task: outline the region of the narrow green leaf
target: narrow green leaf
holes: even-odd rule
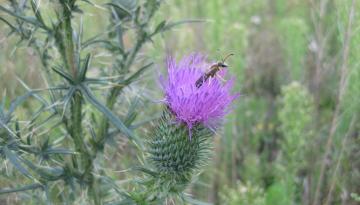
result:
[[[81,86],[81,88],[82,92],[87,100],[99,111],[105,115],[112,124],[116,127],[131,140],[137,140],[134,138],[136,138],[133,132],[127,128],[123,122],[114,114],[113,114],[111,110],[110,110],[96,99],[96,98],[87,87],[83,86]]]
[[[64,173],[64,169],[61,167],[51,167],[36,165],[29,161],[25,159],[22,159],[22,162],[26,164],[26,165],[40,176],[45,179],[52,181],[57,180],[62,177]]]
[[[70,84],[74,84],[74,81],[70,75],[64,72],[60,69],[54,66],[51,68],[58,74],[67,80]]]
[[[16,132],[15,134],[2,120],[1,118],[0,121],[0,128],[5,128],[5,129],[8,133],[9,135],[10,133],[11,137],[16,138],[17,138]]]
[[[19,121],[16,121],[15,124],[15,128],[17,137],[20,139],[21,139],[21,133],[20,128]]]
[[[82,1],[87,3],[93,6],[95,5],[95,4],[88,0],[82,0]]]
[[[43,19],[39,10],[40,3],[38,1],[36,4],[35,0],[31,0],[31,6],[36,18],[37,19],[39,23],[41,23],[44,28],[46,28],[47,31],[48,29]]]
[[[83,82],[85,80],[87,71],[90,64],[91,56],[91,54],[88,54],[85,59],[85,61],[81,69],[79,77],[80,77],[80,82]]]
[[[194,23],[203,23],[207,21],[205,20],[195,20],[197,19],[191,20],[191,19],[189,20],[184,20],[173,22],[167,24],[163,27],[162,31],[166,31],[171,29],[177,26],[185,24]]]
[[[24,102],[31,96],[34,94],[32,93],[34,92],[30,91],[28,92],[24,95],[17,97],[10,103],[10,108],[9,106],[8,114],[10,115],[14,112],[16,108]]]
[[[13,30],[17,32],[19,32],[18,28],[17,28],[14,26],[9,22],[5,19],[0,16],[0,20],[4,22],[6,24]]]
[[[136,97],[131,103],[124,121],[125,125],[127,125],[129,128],[133,122],[136,118],[138,113],[136,111],[137,107],[138,108],[140,101],[140,99]]]
[[[164,30],[162,29],[164,28],[166,24],[166,20],[165,20],[161,22],[160,22],[155,29],[152,35],[154,35]]]
[[[29,171],[25,168],[23,166],[20,161],[19,157],[14,152],[10,150],[5,146],[3,149],[3,151],[6,157],[17,170],[27,177],[31,179],[32,177]]]
[[[145,173],[154,177],[157,177],[158,173],[157,175],[157,172],[155,172],[149,169],[142,167],[133,167],[132,170],[137,171],[139,171]]]
[[[27,185],[22,187],[16,188],[10,188],[0,189],[0,194],[6,194],[10,193],[19,192],[25,191],[32,190],[44,187],[40,184],[36,183],[33,184]]]
[[[45,192],[46,204],[47,205],[52,205],[50,194],[49,186],[46,184],[45,185],[43,188]]]
[[[31,89],[28,85],[19,78],[18,77],[16,78],[20,83],[28,92],[32,92],[32,96],[38,100],[44,105],[47,106],[48,104],[46,100],[42,97],[39,95],[38,95],[36,91]],[[48,88],[44,90],[54,90],[52,89],[57,90],[59,88],[59,89],[63,89],[59,87],[57,89],[56,87],[54,88]]]
[[[44,152],[42,153],[45,154],[76,154],[76,152],[71,150],[69,150],[65,148],[49,148]]]
[[[45,30],[46,30],[48,29],[41,24],[41,23],[36,20],[36,18],[22,16],[10,10],[9,10],[4,7],[0,5],[0,11],[4,11],[4,12],[9,14],[10,15],[22,20],[33,25],[37,27],[39,27]]]
[[[153,65],[153,63],[150,63],[146,65],[141,68],[137,71],[124,81],[124,84],[127,85],[134,81],[135,80],[145,71]]]
[[[75,86],[72,86],[69,90],[68,92],[63,99],[64,104],[63,109],[62,117],[66,116],[65,115],[66,110],[68,105],[71,100],[77,89]]]
[[[156,113],[149,117],[146,117],[142,118],[142,120],[132,124],[131,128],[135,129],[149,123],[153,121],[158,120],[161,118],[162,114],[161,112],[157,113]]]
[[[112,43],[110,41],[106,40],[100,40],[90,39],[88,40],[83,43],[82,42],[82,46],[81,48],[83,49],[93,44],[100,43],[102,43],[108,46],[109,47],[113,47]]]
[[[124,12],[129,16],[133,16],[132,15],[131,11],[130,11],[126,8],[119,4],[111,3],[107,3],[104,5],[108,5],[113,7],[119,9]]]

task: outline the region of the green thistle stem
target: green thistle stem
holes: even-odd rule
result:
[[[93,158],[91,154],[87,149],[83,136],[82,123],[82,108],[83,98],[80,92],[76,92],[73,97],[73,100],[71,106],[71,137],[73,138],[76,150],[82,154],[78,157],[73,158],[73,161],[77,168],[83,171],[82,177],[83,181],[87,183],[90,186],[89,191],[91,194],[96,205],[101,203],[95,183],[91,172],[93,168]],[[58,45],[60,45],[60,50],[63,56],[67,69],[71,72],[73,79],[78,79],[78,68],[76,60],[79,57],[76,52],[74,44],[72,22],[71,24],[72,10],[75,4],[75,0],[70,0],[62,3],[63,21],[61,28],[63,29],[63,39],[59,39]],[[80,166],[77,166],[78,161],[80,161]]]

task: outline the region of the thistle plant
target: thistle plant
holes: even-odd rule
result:
[[[154,36],[186,21],[152,23],[153,18],[161,3],[160,0],[137,1],[115,0],[99,5],[87,0],[57,0],[45,2],[35,0],[25,1],[8,0],[8,3],[0,6],[0,19],[10,29],[9,36],[18,39],[18,46],[27,46],[37,52],[40,59],[45,88],[32,89],[19,79],[27,93],[9,102],[4,96],[0,108],[0,133],[1,181],[0,194],[18,193],[21,203],[34,204],[40,201],[49,204],[148,204],[154,202],[161,202],[172,195],[181,196],[196,170],[208,161],[210,146],[210,137],[218,127],[226,113],[230,110],[229,105],[237,96],[230,93],[232,81],[224,83],[216,77],[206,80],[200,88],[195,86],[195,81],[203,75],[209,65],[201,55],[193,55],[183,59],[177,66],[172,58],[168,62],[168,78],[161,81],[165,94],[163,115],[150,138],[140,137],[143,133],[135,128],[151,121],[152,116],[147,120],[137,123],[138,110],[138,99],[134,99],[127,95],[126,88],[130,87],[137,92],[138,84],[134,84],[152,64],[151,59],[139,60],[138,55],[145,43],[151,41]],[[115,164],[123,168],[126,164],[107,162],[103,156],[109,153],[117,153],[116,141],[124,142],[128,149],[137,151],[137,156],[142,160],[143,153],[147,153],[144,166],[132,166],[127,170],[141,170],[150,175],[148,178],[134,177],[132,173],[125,173],[130,182],[124,187],[112,173]],[[83,19],[87,11],[82,9],[86,3],[94,9],[100,8],[108,14],[109,21],[105,32],[85,38],[88,27],[83,26]],[[20,120],[17,114],[24,103],[30,104],[26,107],[29,119]],[[116,142],[114,147],[107,146],[108,142]],[[225,78],[225,73],[221,72],[221,78]]]

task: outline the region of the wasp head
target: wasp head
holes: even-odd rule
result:
[[[224,68],[228,67],[228,65],[222,62],[218,62],[217,66],[222,67],[220,68]]]

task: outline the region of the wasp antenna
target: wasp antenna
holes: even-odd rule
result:
[[[229,57],[234,55],[235,54],[231,53],[226,56],[225,57],[223,60],[223,63],[226,63],[224,62],[228,59],[226,58],[230,58]]]

